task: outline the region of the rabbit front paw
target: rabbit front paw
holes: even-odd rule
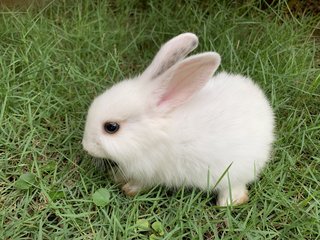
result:
[[[128,196],[132,197],[136,195],[142,190],[142,186],[139,185],[139,184],[129,181],[129,182],[122,186],[122,190],[126,196]]]
[[[231,189],[231,192],[229,189],[221,190],[219,193],[218,198],[217,205],[222,207],[225,206],[232,205],[234,206],[243,204],[249,201],[248,190],[245,188],[247,187],[237,187],[239,188],[235,188]]]

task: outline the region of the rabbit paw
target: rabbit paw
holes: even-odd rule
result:
[[[126,183],[126,184],[122,186],[122,190],[125,194],[127,196],[131,196],[131,197],[136,195],[137,193],[141,191],[142,187],[139,185],[133,182],[130,182]]]
[[[220,191],[218,197],[217,205],[222,207],[225,206],[232,205],[234,206],[243,204],[249,201],[248,191],[245,187],[243,188],[235,188],[231,189],[231,198],[230,195],[229,189],[223,190]]]

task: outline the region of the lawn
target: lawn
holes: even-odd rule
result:
[[[1,11],[0,18],[0,235],[4,239],[320,239],[320,49],[319,16],[293,14],[284,1],[271,7],[258,1],[244,1],[235,5],[227,2],[191,1],[107,1],[99,0],[67,1],[60,0],[52,3],[45,7],[28,10]],[[161,44],[181,32],[195,32],[199,37],[200,43],[196,52],[216,50],[222,57],[222,66],[218,69],[251,76],[265,91],[274,108],[277,122],[277,136],[271,161],[261,176],[260,180],[250,186],[250,202],[238,207],[218,208],[215,204],[215,195],[193,189],[169,189],[159,186],[148,192],[132,198],[125,197],[106,172],[100,171],[93,166],[91,157],[82,150],[81,142],[87,108],[94,97],[116,82],[139,73],[146,67]],[[111,198],[101,206],[93,201],[93,194],[102,187]]]

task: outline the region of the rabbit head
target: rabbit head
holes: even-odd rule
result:
[[[211,52],[204,53],[185,58],[187,54],[197,47],[198,43],[198,39],[193,33],[184,33],[175,37],[164,44],[154,58],[151,64],[141,75],[131,79],[124,80],[116,84],[94,99],[89,109],[86,122],[83,140],[83,147],[90,155],[101,158],[108,158],[122,165],[134,161],[139,161],[140,157],[146,154],[158,154],[154,151],[149,150],[171,143],[166,133],[166,128],[168,124],[167,115],[186,102],[198,91],[204,86],[218,67],[220,63],[220,57],[217,53]]]

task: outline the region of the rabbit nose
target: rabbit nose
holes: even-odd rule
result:
[[[88,140],[84,138],[82,141],[83,149],[90,155],[94,157],[101,158],[105,157],[104,156],[104,155],[99,146],[97,143],[89,141]]]
[[[94,149],[91,147],[89,147],[93,145],[87,143],[86,141],[82,141],[82,144],[83,148],[89,155],[94,156],[95,154],[94,153]]]
[[[82,139],[82,145],[83,149],[87,152],[89,152],[89,145],[85,139]]]

